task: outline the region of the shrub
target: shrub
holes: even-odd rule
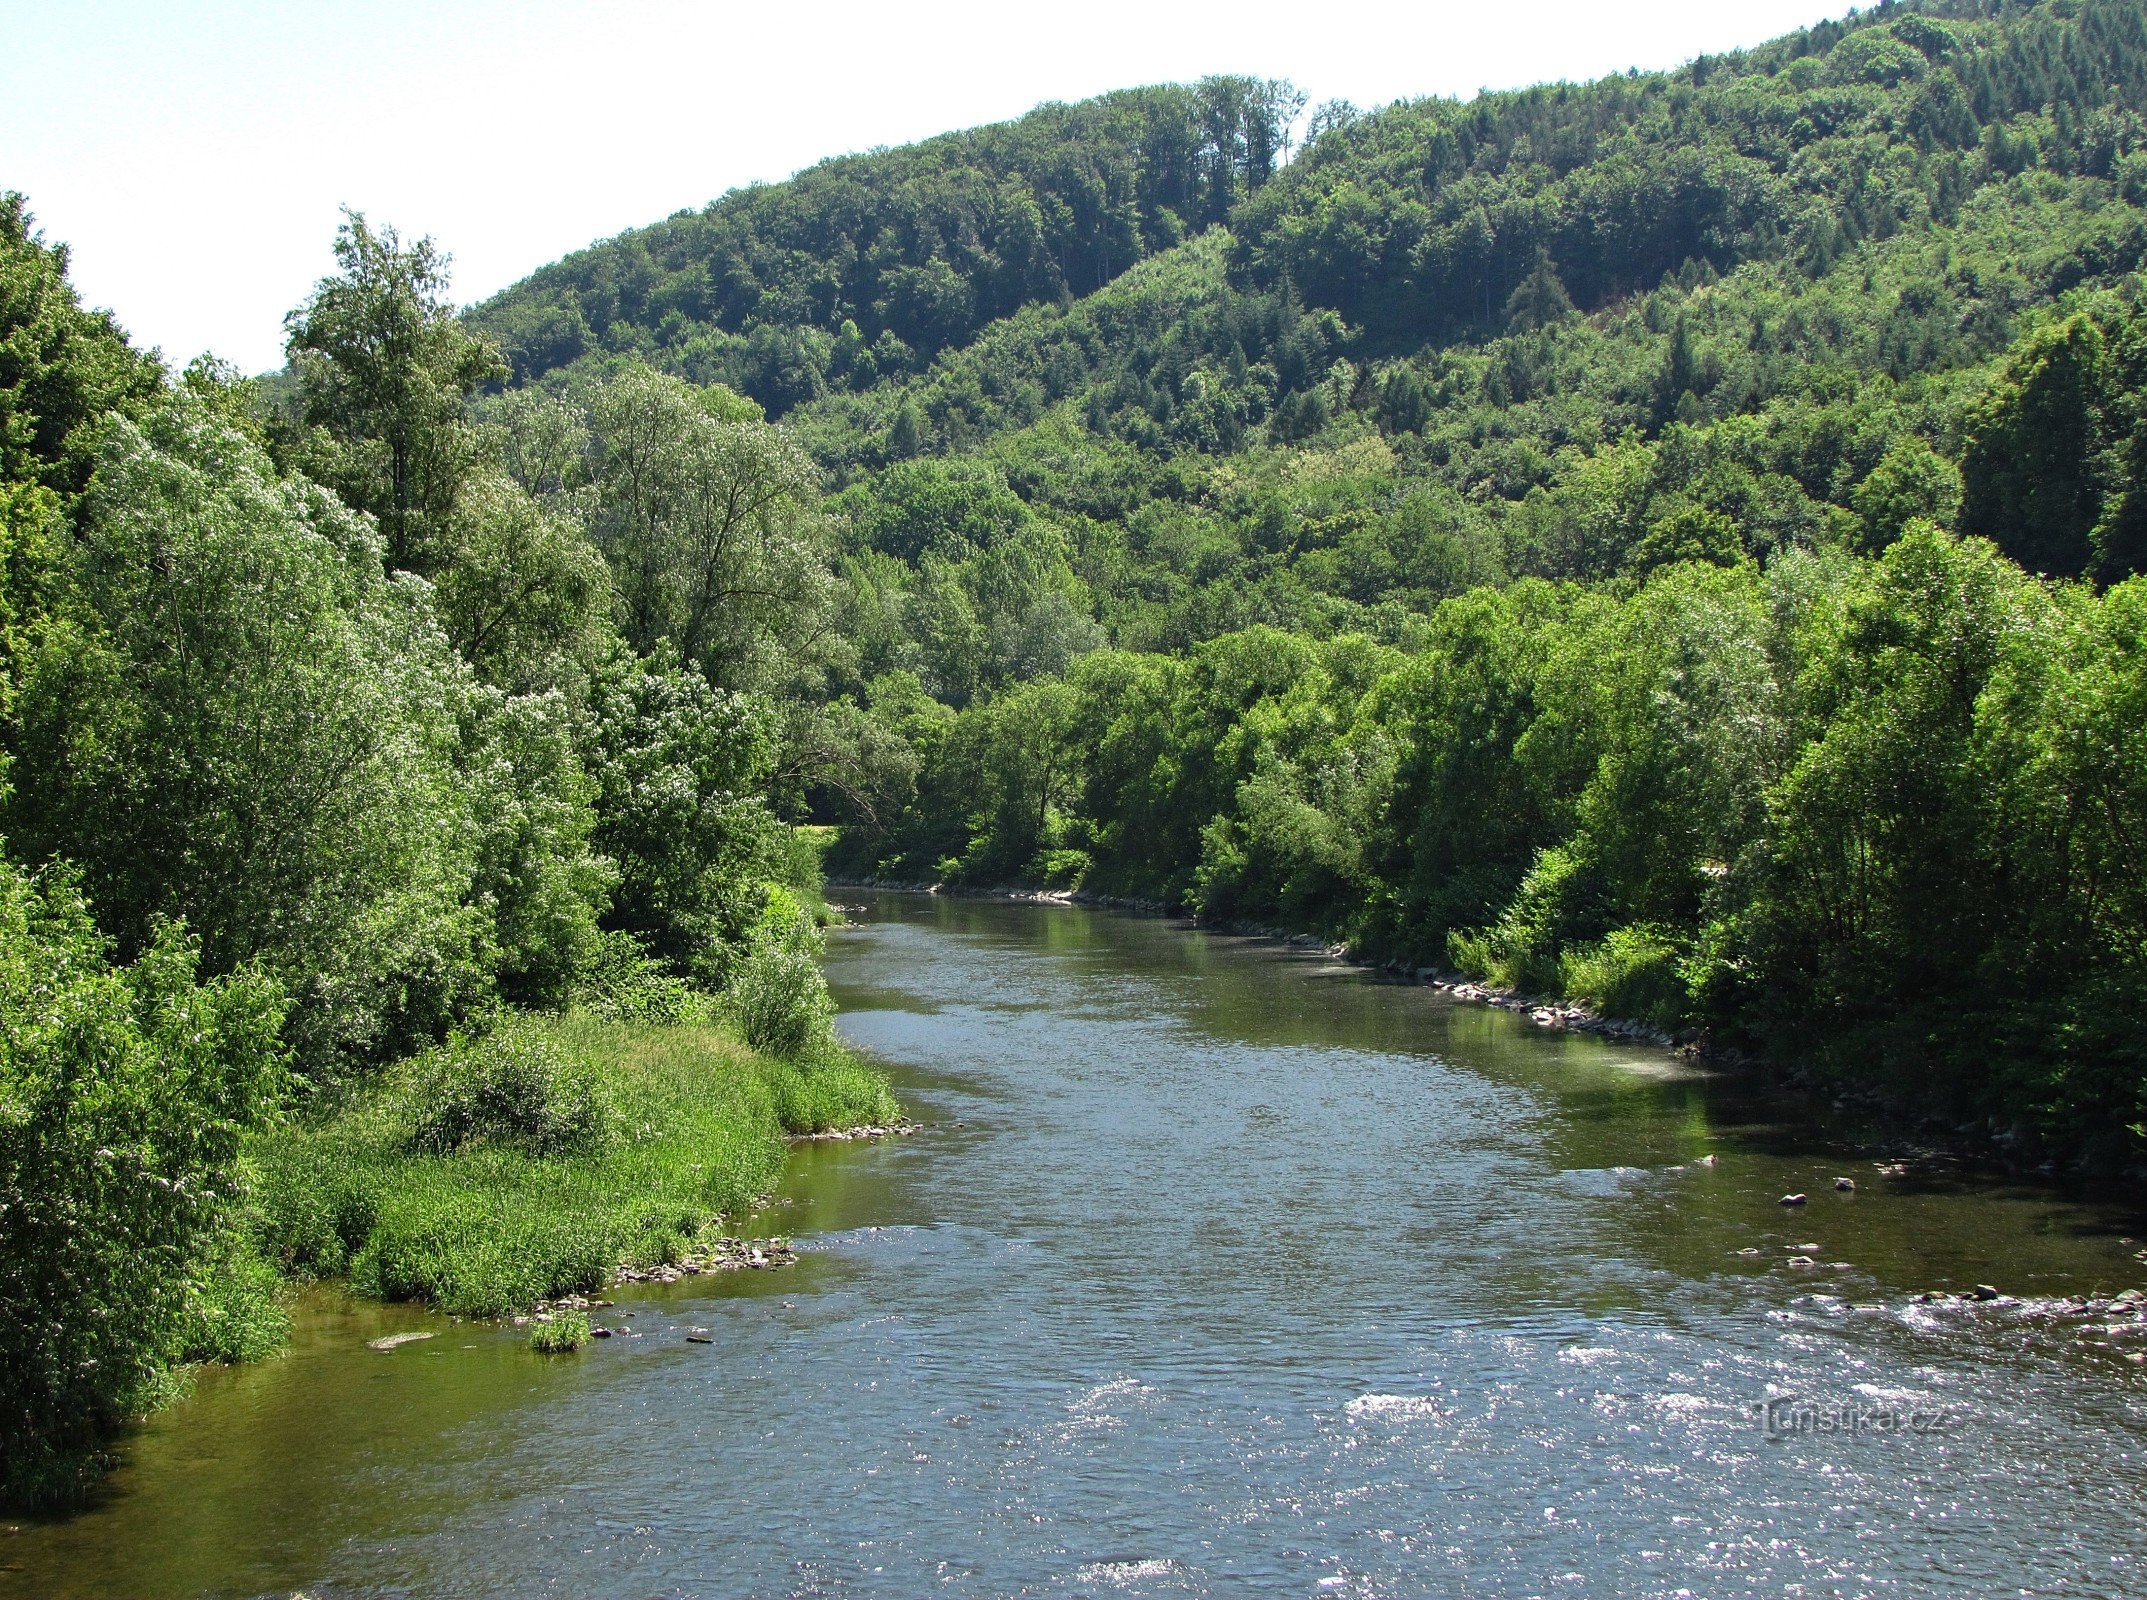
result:
[[[708,1005],[705,998],[661,960],[650,954],[640,940],[630,933],[615,931],[602,935],[595,954],[580,975],[576,997],[582,1006],[607,1021],[644,1022],[665,1025],[704,1020]]]
[[[1605,1015],[1640,1020],[1672,1031],[1688,1022],[1693,1000],[1684,973],[1681,951],[1663,929],[1648,923],[1618,928],[1597,943],[1567,952],[1562,959],[1563,991]]]
[[[481,1038],[457,1037],[422,1064],[411,1094],[411,1146],[420,1152],[445,1153],[481,1142],[509,1145],[539,1155],[586,1151],[604,1143],[614,1120],[610,1103],[592,1073],[532,1026],[517,1023]]]
[[[591,1338],[591,1325],[586,1313],[574,1311],[552,1314],[550,1321],[533,1321],[529,1330],[528,1342],[531,1349],[541,1355],[576,1351]]]
[[[32,1504],[66,1502],[83,1492],[106,1433],[167,1396],[182,1360],[255,1354],[278,1335],[273,1299],[259,1272],[231,1270],[245,1255],[233,1227],[241,1191],[240,1136],[270,1111],[285,1081],[282,997],[254,973],[199,985],[196,948],[166,924],[133,967],[114,969],[82,895],[66,876],[33,877],[0,863],[0,1499]]]
[[[745,953],[737,963],[726,997],[745,1039],[758,1052],[787,1060],[805,1059],[824,1052],[832,1040],[833,1005],[818,959],[823,941],[811,919],[787,891],[771,887],[766,909],[749,934]]]

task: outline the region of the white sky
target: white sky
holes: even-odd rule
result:
[[[69,243],[81,292],[178,363],[207,348],[251,371],[281,364],[281,317],[325,270],[341,204],[439,242],[455,256],[457,296],[475,301],[575,247],[837,154],[1011,117],[1042,101],[1224,71],[1290,78],[1313,98],[1360,104],[1674,65],[1695,55],[1754,44],[1846,9],[1844,0],[1293,0],[1194,6],[1171,0],[1104,0],[1039,9],[957,0],[752,4],[594,0],[0,0],[0,187],[24,191],[47,239]]]

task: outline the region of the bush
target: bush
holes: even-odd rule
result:
[[[202,986],[194,947],[167,925],[133,967],[114,969],[82,896],[66,876],[33,877],[0,863],[0,1361],[0,1500],[34,1504],[69,1502],[85,1490],[104,1436],[170,1394],[173,1368],[184,1360],[255,1355],[279,1334],[272,1293],[258,1271],[247,1270],[234,1225],[241,1193],[240,1136],[274,1106],[286,1078],[282,998],[253,973]]]
[[[1679,949],[1662,928],[1647,923],[1618,928],[1599,942],[1565,954],[1562,960],[1563,992],[1588,1004],[1604,1015],[1642,1021],[1672,1031],[1689,1021],[1693,1002]]]
[[[538,1155],[587,1151],[603,1144],[612,1131],[614,1113],[600,1085],[585,1066],[568,1058],[553,1041],[529,1024],[515,1022],[483,1038],[456,1037],[422,1063],[411,1093],[411,1148],[426,1153],[448,1153],[479,1142],[505,1144]]]
[[[577,988],[578,1003],[596,1015],[610,1021],[671,1024],[705,1021],[709,1002],[686,981],[674,974],[666,962],[651,955],[635,935],[616,931],[602,935],[594,957],[582,971]]]
[[[1561,936],[1579,920],[1577,909],[1587,898],[1587,868],[1579,856],[1569,849],[1554,847],[1541,852],[1497,922],[1482,930],[1453,932],[1449,937],[1449,954],[1457,966],[1474,977],[1523,992],[1540,993],[1557,990],[1562,980],[1560,957]]]
[[[591,1338],[591,1325],[586,1313],[575,1311],[552,1314],[551,1321],[533,1321],[529,1330],[528,1342],[531,1349],[541,1355],[576,1351]]]
[[[804,1060],[823,1053],[831,1043],[834,1006],[818,961],[823,940],[811,919],[787,891],[771,887],[767,907],[749,935],[745,953],[738,962],[725,995],[746,1041],[757,1051],[785,1060]]]

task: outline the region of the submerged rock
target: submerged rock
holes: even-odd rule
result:
[[[1796,1207],[1806,1205],[1808,1197],[1805,1193],[1784,1194],[1777,1203],[1784,1207]]]
[[[435,1333],[427,1331],[410,1331],[377,1338],[368,1341],[368,1347],[377,1351],[390,1351],[404,1344],[435,1338]]]

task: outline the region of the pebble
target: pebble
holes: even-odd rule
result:
[[[732,1270],[781,1268],[794,1265],[797,1258],[793,1245],[786,1239],[751,1241],[733,1237],[723,1237],[709,1241],[688,1258],[675,1265],[667,1265],[651,1271],[622,1267],[615,1276],[618,1282],[676,1283],[685,1277]]]
[[[1853,1192],[1857,1188],[1854,1180],[1846,1176],[1839,1176],[1834,1181],[1834,1188],[1840,1192]]]

